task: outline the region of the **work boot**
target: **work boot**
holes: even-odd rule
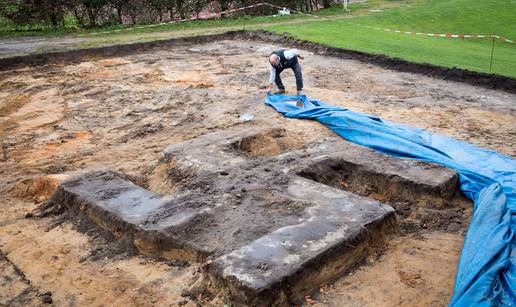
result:
[[[304,94],[302,90],[298,90],[297,92],[297,96],[303,96]]]
[[[280,89],[273,94],[286,94],[286,90],[284,89]]]

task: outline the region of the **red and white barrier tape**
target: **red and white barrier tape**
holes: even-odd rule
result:
[[[210,14],[201,18],[197,17],[188,18],[155,24],[145,25],[120,29],[99,32],[95,32],[77,35],[79,37],[83,37],[92,35],[107,34],[128,31],[172,24],[177,24],[189,21],[209,19],[215,17],[219,17],[226,14],[262,6],[267,6],[279,9],[285,9],[283,7],[264,2],[256,4]],[[514,41],[507,38],[496,35],[450,34],[441,34],[406,31],[397,30],[356,24],[357,25],[382,31],[412,35],[435,37],[456,38],[493,38],[501,40],[508,43],[515,44]],[[327,20],[327,18],[290,9],[292,12],[312,17],[318,18],[323,20]]]
[[[378,30],[382,31],[398,33],[410,35],[428,36],[433,37],[459,38],[492,38],[499,39],[505,42],[513,44],[515,43],[514,41],[497,35],[482,35],[454,34],[447,34],[449,33],[443,34],[427,33],[417,32],[405,31],[395,30],[387,28],[382,28],[370,26],[366,26],[362,25],[361,26]]]
[[[515,44],[516,42],[514,42],[514,41],[507,38],[495,35],[491,35],[491,37],[493,37],[497,39],[499,39],[508,43]]]
[[[302,15],[304,15],[314,17],[322,19],[326,19],[326,18],[321,16],[310,14],[295,10],[291,9],[288,10]],[[261,4],[269,6],[271,7],[280,9],[284,9],[286,7],[282,7],[267,3],[263,3]]]
[[[202,20],[211,18],[215,17],[219,17],[225,14],[231,13],[248,9],[261,6],[267,6],[280,9],[285,8],[278,6],[264,2],[256,4],[229,10],[213,13],[201,18],[197,17],[186,18],[172,21],[155,24],[145,25],[120,29],[98,32],[94,32],[83,34],[77,35],[77,37],[94,36],[92,35],[107,34],[128,31],[139,29],[148,28],[172,24],[177,24],[182,23],[187,21]],[[290,11],[304,15],[323,19],[327,19],[320,16],[309,14],[294,10],[288,10]]]
[[[228,10],[210,14],[206,17],[201,18],[195,17],[187,18],[154,24],[138,26],[136,27],[131,27],[120,29],[106,31],[98,32],[93,32],[84,34],[76,35],[79,37],[83,37],[92,35],[107,34],[121,32],[134,30],[139,29],[148,28],[166,25],[183,23],[187,21],[202,20],[211,18],[215,17],[219,17],[224,14],[230,13],[247,9],[260,6],[265,5],[265,3],[260,3],[248,6],[235,9]]]

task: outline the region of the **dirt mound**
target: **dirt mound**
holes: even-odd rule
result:
[[[179,186],[184,184],[188,182],[195,174],[195,170],[186,167],[178,166],[175,160],[170,160],[163,163],[158,164],[151,173],[147,176],[146,188],[155,193],[160,194],[170,194],[175,192]]]
[[[23,180],[17,184],[9,191],[12,195],[16,197],[21,198],[32,201],[42,202],[48,200],[56,190],[63,178],[63,176],[45,176],[41,177],[33,178]]]
[[[267,132],[244,138],[233,144],[235,149],[249,156],[275,156],[285,151],[298,149],[303,147],[305,144],[304,139],[300,136],[282,129],[273,129]]]

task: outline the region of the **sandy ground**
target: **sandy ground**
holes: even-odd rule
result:
[[[197,302],[219,306],[223,303],[205,293],[184,292],[195,287],[201,275],[197,264],[183,265],[140,256],[120,249],[118,243],[99,231],[91,231],[60,217],[32,218],[25,216],[44,201],[63,177],[86,170],[107,169],[123,172],[144,183],[158,161],[165,147],[206,133],[238,125],[265,126],[280,126],[307,143],[332,133],[315,122],[283,118],[263,103],[267,78],[266,55],[277,46],[251,41],[221,41],[208,44],[153,51],[119,58],[91,59],[78,65],[52,65],[0,73],[0,139],[2,143],[0,175],[0,305],[36,305],[51,301],[58,306],[120,306],[124,305],[195,306]],[[317,56],[307,52],[303,64],[307,94],[332,104],[347,107],[359,112],[372,113],[387,119],[437,132],[512,156],[516,156],[516,95],[509,94],[407,73],[401,73],[354,61]],[[455,270],[464,234],[459,226],[457,231],[427,230],[395,236],[378,259],[369,259],[366,265],[311,294],[307,293],[306,304],[337,306],[447,305],[451,296]],[[285,82],[292,93],[295,89],[292,72],[285,72]],[[254,115],[252,121],[244,121],[242,115]]]

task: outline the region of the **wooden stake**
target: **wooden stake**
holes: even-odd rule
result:
[[[491,72],[493,63],[494,49],[495,41],[495,37],[496,36],[492,35],[492,48],[490,62],[490,69],[489,69]]]

